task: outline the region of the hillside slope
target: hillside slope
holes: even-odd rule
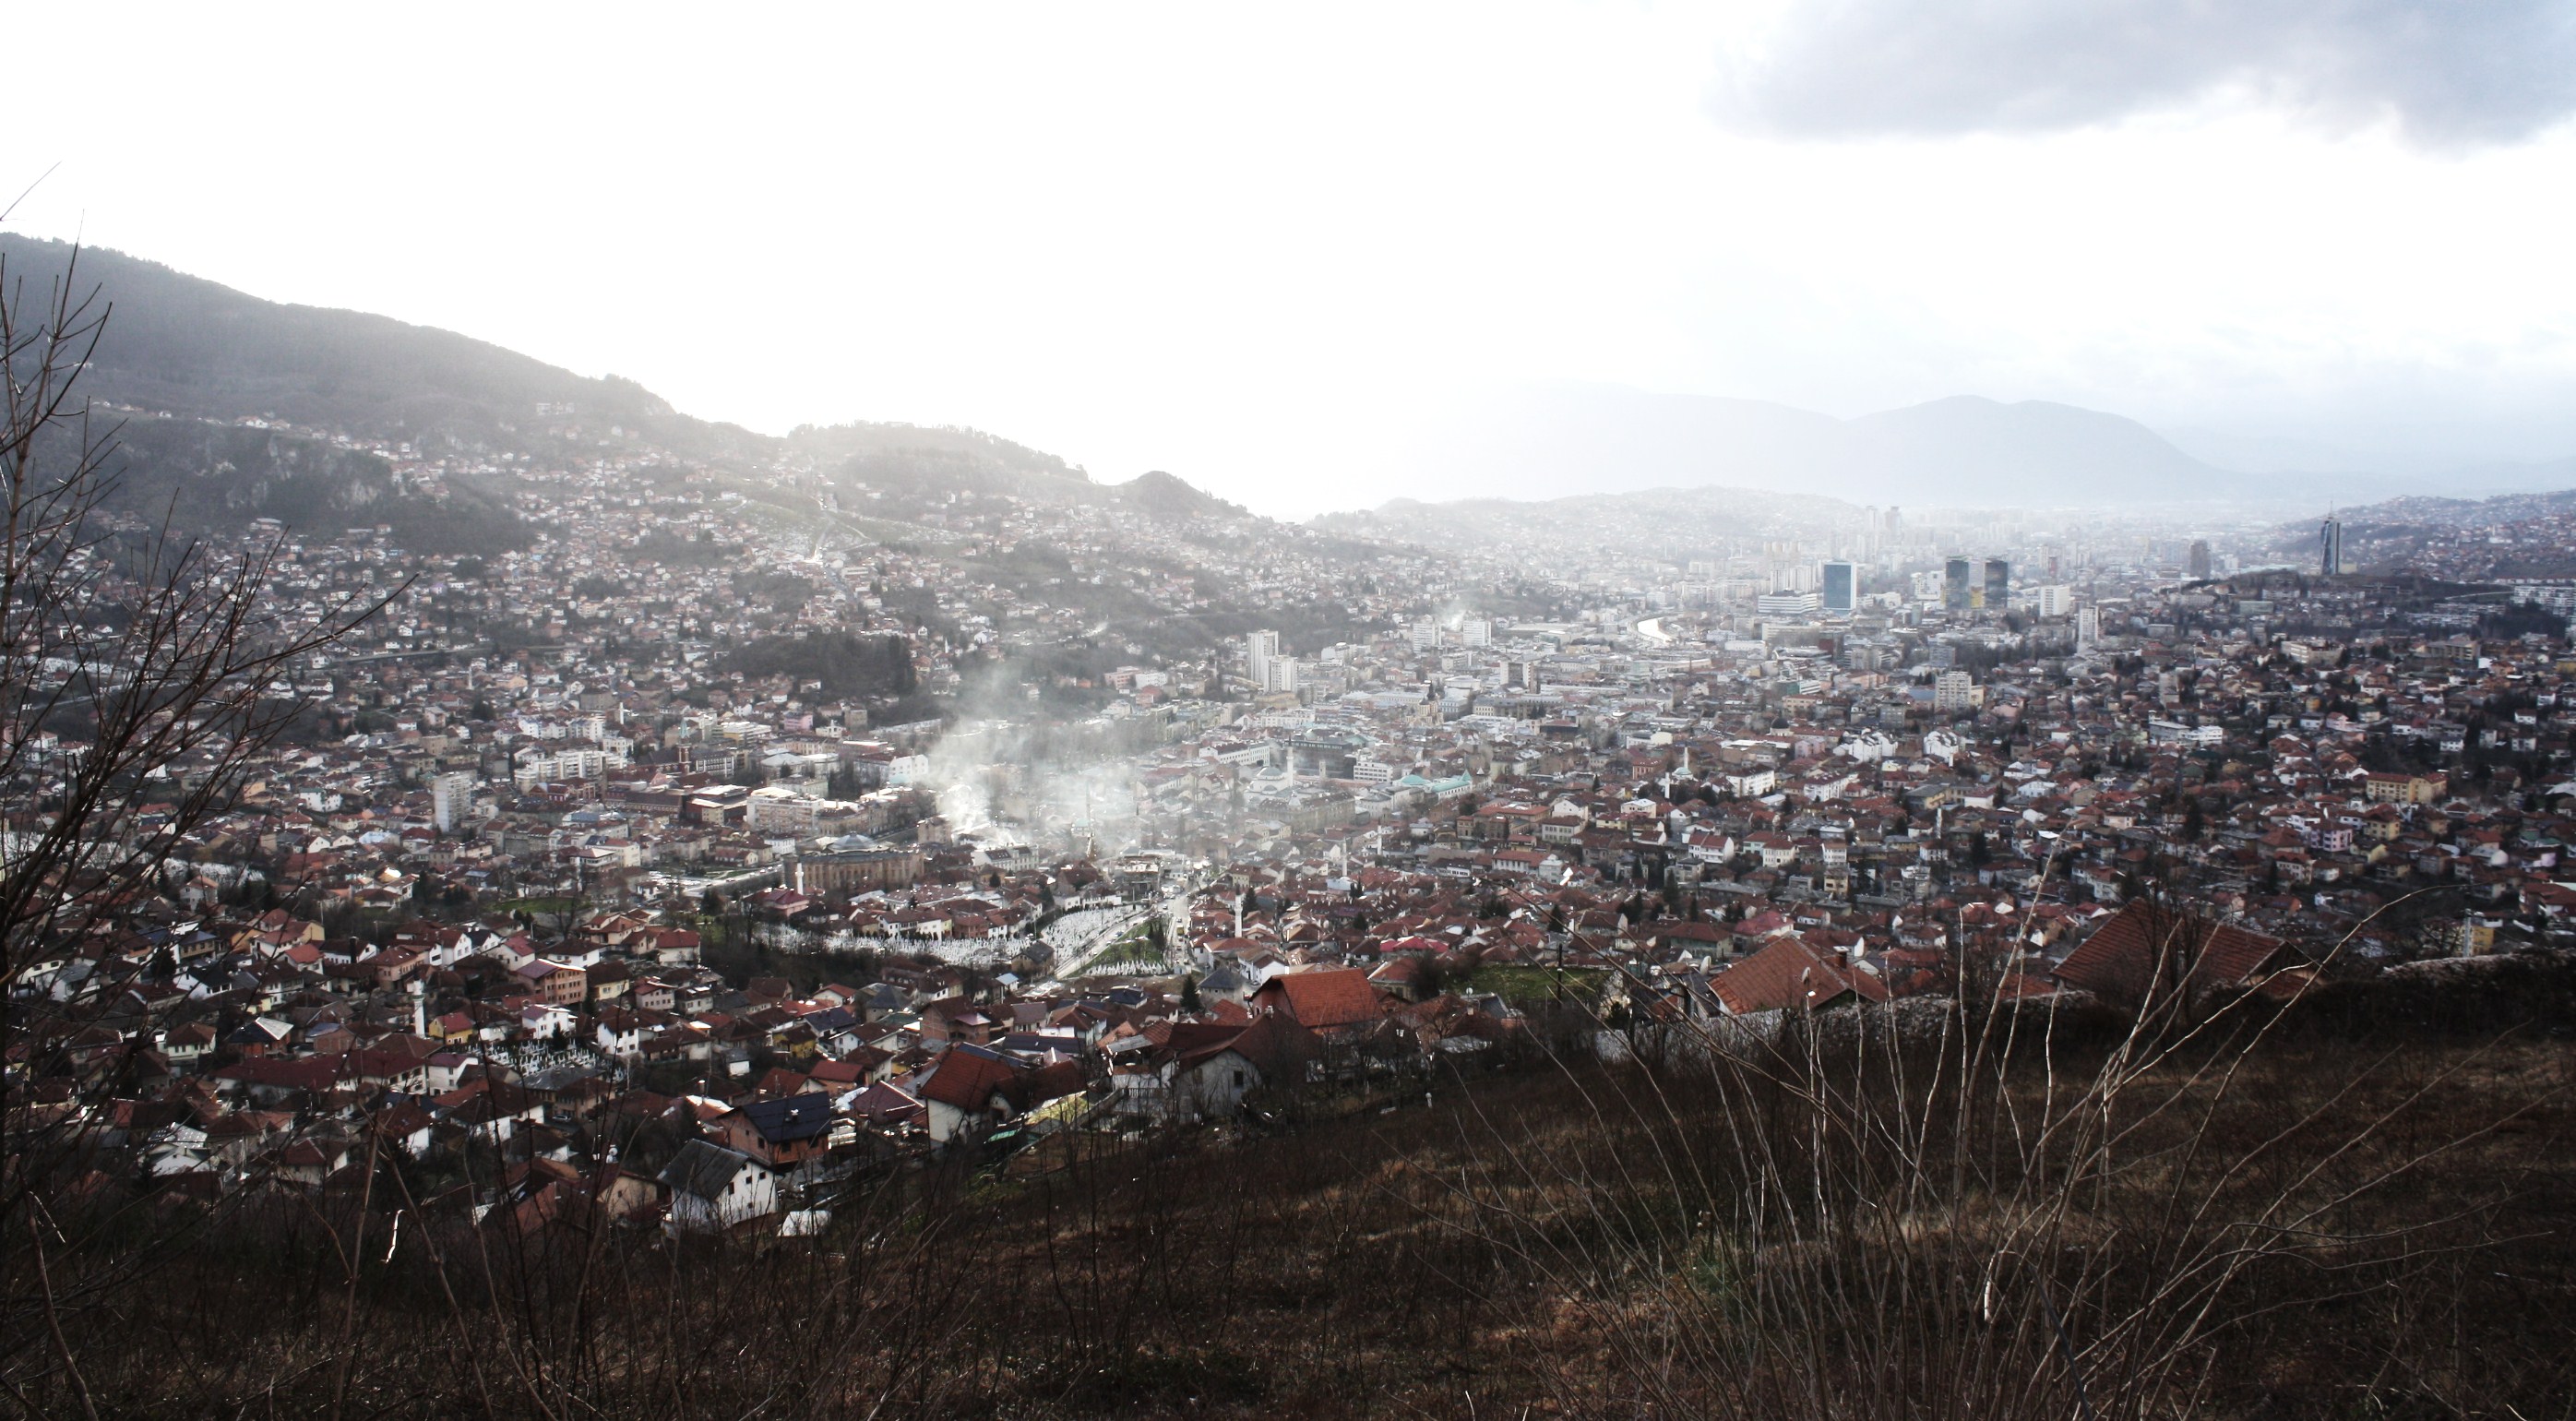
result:
[[[411,438],[438,432],[489,439],[539,420],[538,405],[684,434],[668,404],[629,380],[585,377],[470,337],[361,312],[270,302],[138,257],[100,248],[74,250],[67,244],[0,234],[0,261],[34,293],[70,277],[78,293],[92,290],[110,320],[84,384],[92,399],[220,421],[255,416],[380,438]]]
[[[297,529],[386,522],[412,548],[483,553],[523,543],[528,533],[507,510],[506,474],[479,488],[451,478],[443,498],[418,499],[397,488],[383,459],[312,436],[313,432],[415,448],[424,457],[524,454],[541,461],[613,451],[648,460],[671,455],[741,475],[785,463],[806,465],[826,480],[928,507],[959,491],[996,492],[1053,503],[1118,498],[1061,458],[971,429],[877,422],[801,427],[783,439],[691,417],[629,379],[584,376],[481,340],[368,313],[273,302],[124,253],[0,233],[0,269],[31,306],[65,283],[107,322],[79,393],[123,420],[120,505],[139,513],[173,512],[183,527],[223,527],[266,515]],[[1163,510],[1224,508],[1168,474],[1137,493]]]

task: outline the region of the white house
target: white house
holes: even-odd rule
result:
[[[670,1189],[670,1224],[676,1231],[721,1232],[745,1220],[775,1213],[777,1204],[775,1177],[769,1169],[753,1157],[701,1140],[691,1140],[661,1173],[660,1181]]]

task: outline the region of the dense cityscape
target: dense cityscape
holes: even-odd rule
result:
[[[34,1109],[114,1129],[97,1168],[210,1196],[360,1176],[371,1131],[454,1173],[488,1152],[475,1195],[542,1221],[575,1197],[668,1228],[806,1228],[851,1181],[955,1150],[1023,1151],[1057,1134],[1234,1124],[1275,1094],[1512,1048],[1547,1013],[1579,1012],[1614,1033],[1913,996],[2115,989],[2137,965],[2085,947],[2152,899],[2262,939],[2230,985],[2265,989],[2560,945],[2575,892],[2554,877],[2569,829],[2573,576],[2496,575],[2519,544],[2562,549],[2553,513],[2519,509],[2370,568],[2348,565],[2347,524],[2099,527],[1799,501],[1687,558],[1547,574],[1488,533],[1380,542],[1258,519],[1169,481],[1160,505],[885,490],[797,459],[738,480],[637,442],[558,465],[440,458],[330,430],[298,431],[385,459],[396,487],[436,500],[454,480],[509,476],[529,544],[487,556],[408,553],[384,526],[323,533],[256,519],[237,536],[277,550],[267,597],[308,620],[337,592],[391,595],[381,614],[294,666],[295,724],[170,851],[145,895],[85,919],[15,981],[12,1067]],[[50,729],[32,738],[14,784],[13,830],[32,833],[84,744]],[[1241,620],[1300,610],[1305,636],[1206,634],[1212,605]],[[152,777],[181,788],[202,768],[183,756]],[[590,444],[572,409],[535,411]]]

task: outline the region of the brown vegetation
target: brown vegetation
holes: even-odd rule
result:
[[[418,1200],[395,1169],[352,1169],[328,1190],[241,1198],[222,1210],[66,1189],[58,1222],[84,1246],[45,1254],[53,1306],[13,1314],[1,1359],[18,1404],[45,1415],[791,1416],[968,1415],[2450,1416],[2565,1416],[2576,1382],[2567,1342],[2576,1259],[2576,1161],[2565,1148],[2569,1057],[2538,1024],[2489,1038],[2411,1033],[2365,1041],[2245,1002],[2151,1036],[2078,1014],[1969,1015],[1880,1012],[1753,1050],[1607,1068],[1548,1056],[1323,1110],[1272,1136],[1193,1135],[1057,1155],[1052,1173],[990,1177],[958,1164],[846,1199],[821,1239],[674,1243],[565,1212],[535,1228],[506,1202],[477,1227],[462,1198]]]

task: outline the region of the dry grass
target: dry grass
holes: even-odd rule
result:
[[[2076,1033],[1979,1055],[1956,1039],[1878,1049],[1870,1032],[1794,1039],[1775,1052],[1611,1068],[1540,1056],[1506,1072],[1404,1085],[1395,1112],[1310,1110],[1308,1122],[1270,1138],[1187,1137],[1086,1154],[1039,1178],[908,1177],[843,1208],[830,1237],[810,1243],[684,1245],[568,1222],[525,1238],[379,1186],[360,1242],[355,1198],[258,1201],[173,1244],[184,1210],[153,1214],[51,1260],[65,1338],[99,1415],[162,1416],[1341,1416],[2153,1417],[2566,1416],[2576,1391],[2576,1156],[2566,1148],[2568,1053],[2555,1042],[2252,1037],[2252,1019],[2173,1044]],[[39,1313],[11,1316],[4,1376],[29,1414],[85,1414]],[[390,1264],[383,1247],[393,1211],[406,1219]]]

